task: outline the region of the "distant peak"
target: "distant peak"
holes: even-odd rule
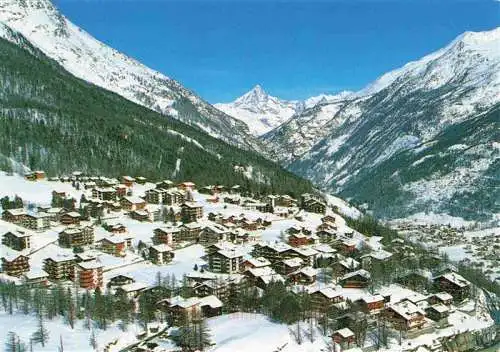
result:
[[[257,84],[248,92],[236,100],[236,103],[245,104],[255,104],[267,101],[269,97],[268,95],[261,86],[262,85]]]

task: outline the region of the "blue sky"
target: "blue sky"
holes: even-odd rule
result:
[[[270,93],[286,99],[301,99],[321,93],[331,93],[346,89],[355,90],[361,88],[384,73],[442,47],[461,33],[468,30],[477,31],[491,29],[500,25],[500,2],[491,0],[384,0],[325,0],[319,1],[249,0],[54,0],[56,4],[68,18],[100,40],[179,81],[212,103],[230,101],[252,88],[256,84],[260,84]]]

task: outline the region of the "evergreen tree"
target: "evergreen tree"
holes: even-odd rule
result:
[[[49,336],[49,331],[45,328],[43,318],[41,314],[39,316],[38,322],[38,326],[37,330],[33,333],[32,339],[34,343],[39,343],[44,347],[46,346],[44,345],[48,342]]]

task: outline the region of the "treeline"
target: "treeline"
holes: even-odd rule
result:
[[[243,150],[223,142],[198,129],[152,111],[74,77],[34,48],[30,52],[0,38],[0,85],[4,88],[0,97],[0,155],[2,160],[9,157],[34,169],[42,169],[50,176],[57,176],[79,170],[92,174],[118,176],[126,174],[141,175],[153,180],[168,178],[176,180],[191,180],[199,184],[246,185],[255,192],[276,192],[296,195],[313,190],[310,182],[300,178],[254,152]],[[250,179],[234,167],[242,165],[253,169]],[[175,167],[180,159],[180,168]]]

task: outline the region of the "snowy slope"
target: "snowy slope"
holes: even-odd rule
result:
[[[338,192],[345,198],[351,198],[386,217],[401,217],[420,212],[444,213],[476,220],[490,218],[500,212],[498,179],[500,152],[498,147],[500,115],[500,28],[485,32],[465,33],[444,48],[417,61],[384,75],[343,105],[351,111],[348,115],[344,108],[335,113],[335,103],[326,103],[319,109],[303,111],[308,120],[323,126],[317,132],[310,128],[311,122],[304,127],[298,124],[304,116],[297,115],[278,129],[265,136],[266,142],[279,152],[289,153],[290,169],[307,177],[326,189]],[[331,119],[324,124],[324,109],[332,109]],[[298,141],[295,145],[279,144],[283,141]],[[287,128],[294,124],[303,128]]]
[[[248,92],[231,103],[225,103],[215,104],[215,107],[231,116],[240,120],[246,123],[252,134],[258,136],[264,134],[282,124],[295,114],[300,107],[299,103],[295,101],[286,101],[269,95],[264,91],[260,85],[256,85],[253,89]]]
[[[219,111],[174,80],[145,66],[139,62],[105,45],[72,23],[58,12],[50,0],[1,0],[0,5],[0,21],[22,34],[46,55],[60,63],[64,68],[74,75],[120,95],[132,101],[162,113],[172,115],[187,123],[197,126],[215,137],[245,148],[261,151],[260,143],[248,135],[248,130],[245,124]],[[0,29],[0,34],[6,32]]]

